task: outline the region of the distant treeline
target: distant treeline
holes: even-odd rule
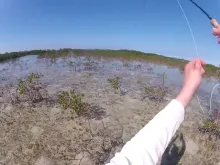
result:
[[[166,65],[172,67],[179,68],[183,71],[184,66],[188,61],[184,59],[180,59],[171,57],[168,57],[161,55],[150,53],[146,53],[138,51],[132,50],[119,50],[99,49],[73,49],[65,48],[67,49],[62,49],[56,50],[52,49],[44,50],[37,50],[23,51],[0,54],[0,61],[2,61],[20,57],[30,55],[38,55],[44,57],[51,58],[68,55],[72,55],[81,56],[81,55],[86,56],[97,56],[113,58],[121,58],[127,60],[135,60],[153,62],[153,63]],[[218,70],[219,68],[213,65],[209,64],[207,64],[205,69],[208,76],[219,76],[218,74]]]

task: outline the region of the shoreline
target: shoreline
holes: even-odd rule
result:
[[[145,53],[140,51],[130,50],[126,50],[120,49],[122,50],[101,49],[60,49],[56,50],[52,49],[47,49],[43,50],[32,50],[26,51],[12,52],[0,54],[0,62],[25,56],[32,55],[36,55],[43,56],[47,58],[53,58],[65,56],[71,55],[70,56],[76,55],[74,56],[94,56],[119,59],[128,60],[144,61],[162,65],[165,65],[173,68],[177,68],[181,70],[183,70],[185,65],[188,61],[188,60],[172,57],[165,56],[152,53]],[[218,72],[219,68],[211,64],[207,64],[205,68],[207,77],[215,77],[215,78],[219,77],[219,76]]]

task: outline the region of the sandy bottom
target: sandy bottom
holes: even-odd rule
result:
[[[16,105],[7,104],[1,105],[0,124],[0,164],[5,165],[86,165],[106,164],[113,157],[115,153],[120,151],[124,144],[128,141],[156,115],[161,110],[176,96],[170,92],[163,102],[158,102],[152,101],[147,98],[143,99],[142,88],[129,88],[129,77],[124,79],[122,87],[124,92],[120,94],[115,93],[107,81],[107,77],[99,75],[95,75],[95,72],[84,71],[82,72],[73,72],[64,78],[54,82],[52,78],[45,78],[44,82],[48,82],[46,88],[54,102],[45,101],[34,105],[36,107],[30,107],[24,103]],[[162,159],[161,165],[179,164],[194,165],[198,164],[205,165],[218,164],[220,160],[219,156],[220,152],[218,141],[211,140],[205,135],[198,133],[198,127],[201,123],[203,118],[197,102],[194,98],[186,110],[185,120],[171,144],[167,149]],[[85,94],[84,102],[89,105],[90,115],[78,117],[72,115],[68,109],[64,110],[58,103],[57,98],[61,91],[68,90],[75,89],[79,92]],[[168,88],[172,89],[172,85]],[[148,82],[148,79],[143,80]]]

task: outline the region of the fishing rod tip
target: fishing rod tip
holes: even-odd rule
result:
[[[209,20],[212,20],[212,17],[202,8],[195,2],[192,0],[189,1],[191,2],[196,6],[207,16]]]

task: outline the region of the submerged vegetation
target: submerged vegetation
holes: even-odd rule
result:
[[[199,127],[199,131],[202,133],[207,134],[209,135],[209,139],[213,140],[214,139],[210,137],[212,137],[216,140],[220,139],[220,117],[219,110],[215,110],[209,117],[208,119],[204,120],[201,127]]]
[[[78,115],[82,114],[82,113],[84,109],[84,104],[82,100],[84,96],[83,94],[80,94],[75,91],[76,90],[72,90],[69,92],[63,91],[59,96],[59,102],[63,107],[65,109],[70,109],[70,110],[72,114],[75,113]]]
[[[150,62],[158,64],[166,65],[172,67],[178,68],[182,70],[187,62],[189,62],[187,60],[170,57],[168,57],[161,55],[150,53],[146,53],[138,51],[130,50],[112,50],[92,49],[73,49],[65,48],[67,49],[51,50],[33,50],[29,51],[11,52],[9,53],[7,52],[3,54],[0,54],[0,61],[11,59],[28,55],[39,55],[40,57],[55,58],[61,56],[73,56],[71,55],[80,56],[99,56],[108,58],[119,58],[129,60],[138,60]],[[208,76],[218,76],[218,67],[215,66],[210,64],[207,64],[205,69]],[[124,66],[128,66],[126,62]]]
[[[120,77],[115,76],[114,78],[109,78],[108,81],[110,83],[111,87],[114,91],[116,93],[120,92],[120,85],[121,87]]]
[[[152,118],[160,108],[164,106],[172,94],[168,81],[168,77],[164,70],[158,74],[156,69],[148,63],[140,64],[127,60],[151,60],[163,64],[163,61],[156,61],[157,55],[145,54],[140,52],[123,50],[116,51],[108,50],[78,50],[67,49],[60,51],[39,51],[37,67],[44,62],[42,68],[38,68],[36,73],[27,74],[28,69],[26,70],[25,77],[17,75],[13,82],[14,84],[9,84],[4,87],[3,94],[0,90],[0,102],[5,104],[1,107],[4,112],[0,114],[1,131],[0,141],[5,142],[1,145],[0,161],[6,164],[13,159],[20,164],[35,164],[36,159],[49,155],[49,159],[56,161],[56,164],[86,164],[103,164],[122,147],[125,142]],[[197,142],[199,145],[205,142],[208,147],[207,152],[213,154],[213,147],[219,155],[218,145],[219,141],[211,142],[200,137],[197,132],[186,124],[182,126],[190,145],[194,143],[198,159],[196,160],[209,161],[206,157],[207,153],[202,153],[205,149],[202,145],[197,148]],[[204,121],[199,131],[204,133],[205,137],[210,136],[217,139],[220,137],[219,116],[218,110],[209,120]],[[93,55],[101,57],[128,58],[119,62],[114,60],[98,60],[87,55]],[[200,118],[192,111],[188,111],[189,115],[190,125],[196,123]],[[27,67],[26,62],[19,63],[19,59],[13,63],[9,63],[10,67],[16,65],[22,66],[21,72]],[[201,141],[192,143],[190,136],[194,134]],[[38,74],[46,70],[45,79],[41,79],[42,75]],[[45,102],[39,102],[47,98],[51,98],[45,101],[53,101],[50,105]],[[186,156],[182,162],[195,160]],[[7,71],[6,69],[2,72],[13,76],[13,72]],[[170,67],[176,63],[170,60]],[[196,161],[188,164],[201,164]],[[26,54],[35,54],[38,52],[30,52]],[[6,154],[8,154],[8,160],[4,159]],[[116,76],[108,77],[112,75],[120,75],[120,77]],[[29,103],[30,107],[22,103]],[[22,56],[18,54],[15,56],[19,57]],[[137,84],[135,86],[135,76]],[[113,91],[109,93],[109,88]],[[216,159],[219,157],[212,156]],[[30,68],[30,72],[34,71]],[[181,136],[180,140],[184,138]]]
[[[18,79],[17,85],[15,86],[14,86],[10,84],[5,86],[6,87],[2,89],[2,94],[4,102],[4,103],[8,103],[15,104],[23,102],[28,102],[29,104],[30,105],[37,102],[43,101],[43,100],[48,98],[48,93],[45,87],[44,88],[40,80],[41,75],[40,75],[36,73],[30,73],[26,79]]]
[[[153,86],[149,84],[144,87],[144,88],[146,96],[147,97],[151,100],[156,101],[163,101],[165,96],[166,96],[166,92],[167,93],[164,86],[160,86],[156,87],[158,86]]]
[[[158,73],[157,76],[158,82],[151,83],[149,80],[147,81],[142,80],[141,77],[137,77],[137,84],[141,90],[144,96],[143,96],[142,100],[144,100],[146,98],[150,99],[152,101],[158,102],[162,102],[166,100],[164,98],[167,96],[168,92],[168,88],[165,83],[165,79],[167,79],[167,74],[164,72],[161,74]]]
[[[165,79],[167,79],[167,74],[164,72],[162,75],[163,80],[162,84],[164,87],[165,83]]]

